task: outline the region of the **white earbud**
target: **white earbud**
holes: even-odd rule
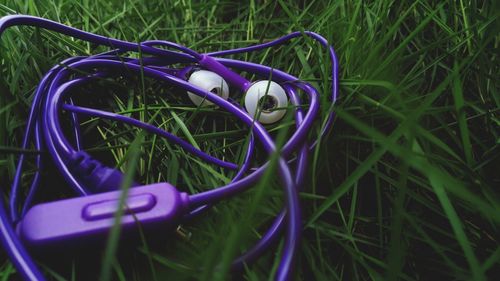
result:
[[[228,85],[224,79],[219,75],[213,72],[205,70],[199,70],[192,73],[189,77],[188,82],[200,88],[204,89],[213,93],[227,100],[229,95],[229,89]],[[187,92],[189,97],[193,103],[199,106],[203,106],[212,105],[213,103],[204,98],[197,95],[191,92]]]
[[[273,81],[263,80],[265,81],[259,81],[251,85],[248,89],[245,96],[245,107],[250,116],[254,117],[258,117],[258,121],[263,124],[271,124],[280,120],[286,114],[286,107],[288,104],[288,98],[283,88],[277,83]]]

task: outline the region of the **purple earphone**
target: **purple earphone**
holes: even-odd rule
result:
[[[224,58],[228,55],[256,51],[282,44],[296,37],[307,36],[315,40],[328,49],[332,65],[332,81],[331,104],[337,99],[338,85],[338,63],[333,49],[323,37],[313,32],[295,32],[271,42],[243,48],[200,54],[183,46],[167,41],[149,41],[138,44],[91,34],[47,19],[22,15],[13,15],[0,18],[0,36],[7,27],[24,25],[44,28],[96,44],[111,47],[112,51],[88,57],[72,57],[53,67],[42,79],[35,93],[22,144],[24,150],[32,144],[39,150],[48,151],[59,172],[80,197],[30,206],[40,182],[40,174],[36,172],[20,213],[19,196],[24,154],[20,155],[9,199],[9,215],[0,202],[0,219],[1,243],[20,274],[27,280],[45,280],[25,248],[36,247],[68,242],[83,237],[98,237],[106,233],[113,224],[113,215],[120,208],[118,202],[123,193],[120,189],[124,176],[121,171],[105,166],[81,149],[78,115],[97,117],[127,123],[163,137],[181,147],[187,152],[209,163],[238,172],[229,184],[190,196],[167,183],[145,185],[135,184],[126,195],[121,222],[122,229],[134,229],[138,222],[142,225],[174,225],[185,219],[196,215],[216,203],[246,190],[258,181],[270,165],[270,161],[257,168],[251,167],[251,159],[257,141],[269,155],[277,154],[276,164],[285,193],[286,205],[256,245],[233,262],[233,268],[242,268],[244,264],[256,259],[280,236],[281,230],[285,231],[285,242],[275,280],[290,280],[295,253],[300,240],[301,224],[298,191],[303,184],[309,151],[316,143],[308,144],[307,136],[319,112],[319,93],[314,87],[285,72],[259,64]],[[113,73],[125,72],[143,75],[184,89],[195,104],[202,106],[212,103],[235,116],[252,130],[245,161],[240,165],[213,157],[180,138],[157,127],[123,115],[75,105],[70,101],[72,90]],[[293,104],[296,130],[278,152],[275,142],[262,124],[275,122],[284,116],[287,99]],[[59,120],[61,110],[69,113],[73,122],[75,141],[71,144],[65,136]],[[245,110],[228,98],[229,86],[245,93]],[[272,81],[263,80],[252,83],[238,74],[233,69],[264,77],[272,77]],[[330,113],[321,131],[319,140],[331,127],[334,115]],[[298,91],[303,91],[310,102],[307,110],[302,109]],[[123,52],[140,52],[146,56],[140,60],[119,55]],[[36,166],[41,169],[42,159],[37,154]],[[174,64],[183,64],[184,68],[172,68]],[[269,108],[262,107],[262,103],[269,103]],[[156,46],[166,47],[175,51],[160,48]],[[292,153],[297,157],[291,160]]]

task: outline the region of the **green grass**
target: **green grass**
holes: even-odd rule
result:
[[[310,40],[298,39],[278,49],[236,56],[235,58],[261,63],[292,73],[313,84],[323,94],[321,116],[311,134],[313,140],[330,110],[337,112],[333,131],[311,154],[307,180],[301,196],[304,224],[303,238],[296,268],[296,280],[494,280],[500,269],[500,179],[499,58],[500,11],[498,1],[413,1],[251,1],[247,4],[225,1],[150,1],[2,0],[0,6],[0,15],[19,13],[42,16],[88,31],[130,41],[164,39],[178,42],[201,52],[240,47],[280,37],[291,31],[311,30],[322,34],[334,45],[340,61],[340,97],[333,109],[326,98],[330,84],[327,59],[323,50]],[[113,232],[108,245],[90,255],[73,254],[66,258],[38,258],[43,271],[54,280],[174,280],[269,280],[276,269],[282,244],[277,244],[256,263],[248,266],[242,275],[231,275],[227,269],[231,260],[254,243],[283,205],[283,193],[278,181],[267,177],[251,191],[217,205],[205,215],[181,226],[191,237],[165,233],[169,241],[154,244],[144,232],[139,246],[129,246],[117,239],[119,231]],[[101,81],[82,90],[76,98],[85,105],[103,107],[162,127],[217,157],[235,162],[241,161],[247,146],[248,129],[226,114],[212,108],[196,109],[177,91],[141,76],[134,81]],[[2,37],[0,49],[0,186],[9,187],[12,179],[32,94],[42,75],[52,66],[70,56],[93,54],[106,49],[46,31],[24,27],[9,29]],[[136,180],[146,183],[167,181],[190,193],[217,187],[229,181],[235,174],[202,162],[162,139],[127,126],[101,120],[81,118],[85,137],[84,147],[104,162],[126,171],[135,170]],[[50,165],[43,173],[43,184],[37,201],[47,201],[72,195],[64,185],[49,180],[59,177]],[[2,253],[0,280],[15,280],[15,269]],[[294,123],[285,121],[269,128],[276,137],[283,137],[293,129]],[[34,169],[32,162],[26,168],[24,184],[25,190]],[[40,152],[30,149],[25,152],[29,161]],[[258,149],[256,159],[261,161],[269,156]]]

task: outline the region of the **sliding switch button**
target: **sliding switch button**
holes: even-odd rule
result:
[[[95,203],[92,203],[84,207],[82,214],[83,219],[90,221],[108,218],[113,217],[119,207],[119,200],[108,200]],[[124,214],[137,214],[143,212],[149,211],[155,206],[156,202],[154,195],[148,193],[144,193],[131,196],[129,196],[125,203],[123,207]]]

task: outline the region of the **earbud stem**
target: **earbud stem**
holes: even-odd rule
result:
[[[247,91],[251,84],[251,82],[247,80],[238,74],[228,68],[213,58],[207,55],[202,55],[202,59],[199,62],[200,65],[205,68],[218,74],[224,78],[229,84],[238,88],[245,92]]]

